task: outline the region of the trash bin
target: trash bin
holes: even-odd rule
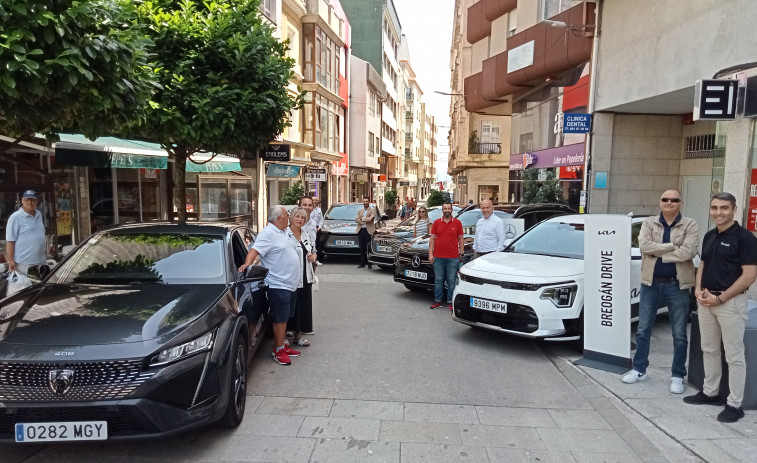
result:
[[[742,404],[743,409],[757,409],[757,301],[748,301],[748,317],[744,337],[746,368],[747,366],[744,398]],[[687,382],[702,391],[704,379],[703,354],[701,348],[701,338],[697,312],[692,312],[691,329],[689,344],[689,361]],[[721,344],[722,359],[722,374],[719,391],[720,397],[725,401],[730,391],[728,383],[728,370],[724,351]]]

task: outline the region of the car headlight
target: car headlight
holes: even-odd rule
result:
[[[540,295],[540,299],[550,300],[557,308],[567,308],[572,306],[577,292],[577,285],[568,285],[566,286],[554,287],[545,289]]]
[[[200,352],[208,350],[212,347],[213,343],[214,333],[211,331],[199,337],[178,346],[168,348],[161,351],[151,362],[151,366],[162,365],[186,358]]]

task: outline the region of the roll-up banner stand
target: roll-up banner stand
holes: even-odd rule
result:
[[[622,215],[589,214],[585,220],[584,268],[585,280],[584,303],[584,348],[583,357],[574,363],[620,374],[631,368],[630,348],[631,344],[630,307],[631,292],[630,283],[631,259],[631,217]]]

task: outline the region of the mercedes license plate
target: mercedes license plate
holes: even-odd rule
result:
[[[15,423],[15,442],[42,442],[65,441],[96,440],[105,440],[108,438],[107,425],[107,421],[83,421],[79,422],[56,422],[34,423]]]
[[[383,252],[392,252],[392,248],[391,246],[377,245],[376,247],[376,251]]]
[[[354,246],[355,242],[351,240],[335,240],[335,245],[340,246]]]
[[[425,272],[421,272],[410,270],[405,270],[405,275],[406,277],[424,280],[428,279],[427,278],[427,273]]]
[[[506,303],[498,302],[487,300],[471,297],[470,300],[470,307],[480,309],[497,312],[506,313],[507,311],[507,307]]]

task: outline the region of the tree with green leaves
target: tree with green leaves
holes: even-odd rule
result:
[[[539,170],[534,168],[522,170],[520,175],[524,182],[524,191],[522,201],[525,204],[540,203],[565,203],[562,190],[553,170],[547,171],[546,180],[542,181],[538,181]]]
[[[147,48],[150,44],[142,29],[135,25],[136,11],[133,2],[124,0],[37,1],[16,0],[0,2],[0,127],[0,133],[17,139],[6,151],[22,141],[40,133],[53,140],[60,131],[74,131],[92,138],[110,133],[128,122],[139,118],[151,95],[157,88],[157,82],[148,64]]]
[[[426,203],[427,207],[430,207],[442,205],[446,200],[445,195],[440,190],[432,189],[429,193]]]
[[[139,23],[150,30],[152,63],[161,88],[154,96],[145,122],[132,128],[132,133],[159,143],[168,153],[173,172],[170,177],[174,201],[180,222],[186,222],[185,191],[185,169],[187,158],[196,152],[239,154],[254,152],[277,137],[288,124],[289,114],[304,104],[304,92],[292,95],[287,88],[295,61],[286,56],[287,45],[275,38],[273,27],[261,18],[258,0],[215,1],[185,0],[144,0],[138,4]]]
[[[305,195],[305,190],[302,181],[298,180],[290,187],[284,190],[281,200],[281,205],[294,205],[298,204],[299,200]]]

